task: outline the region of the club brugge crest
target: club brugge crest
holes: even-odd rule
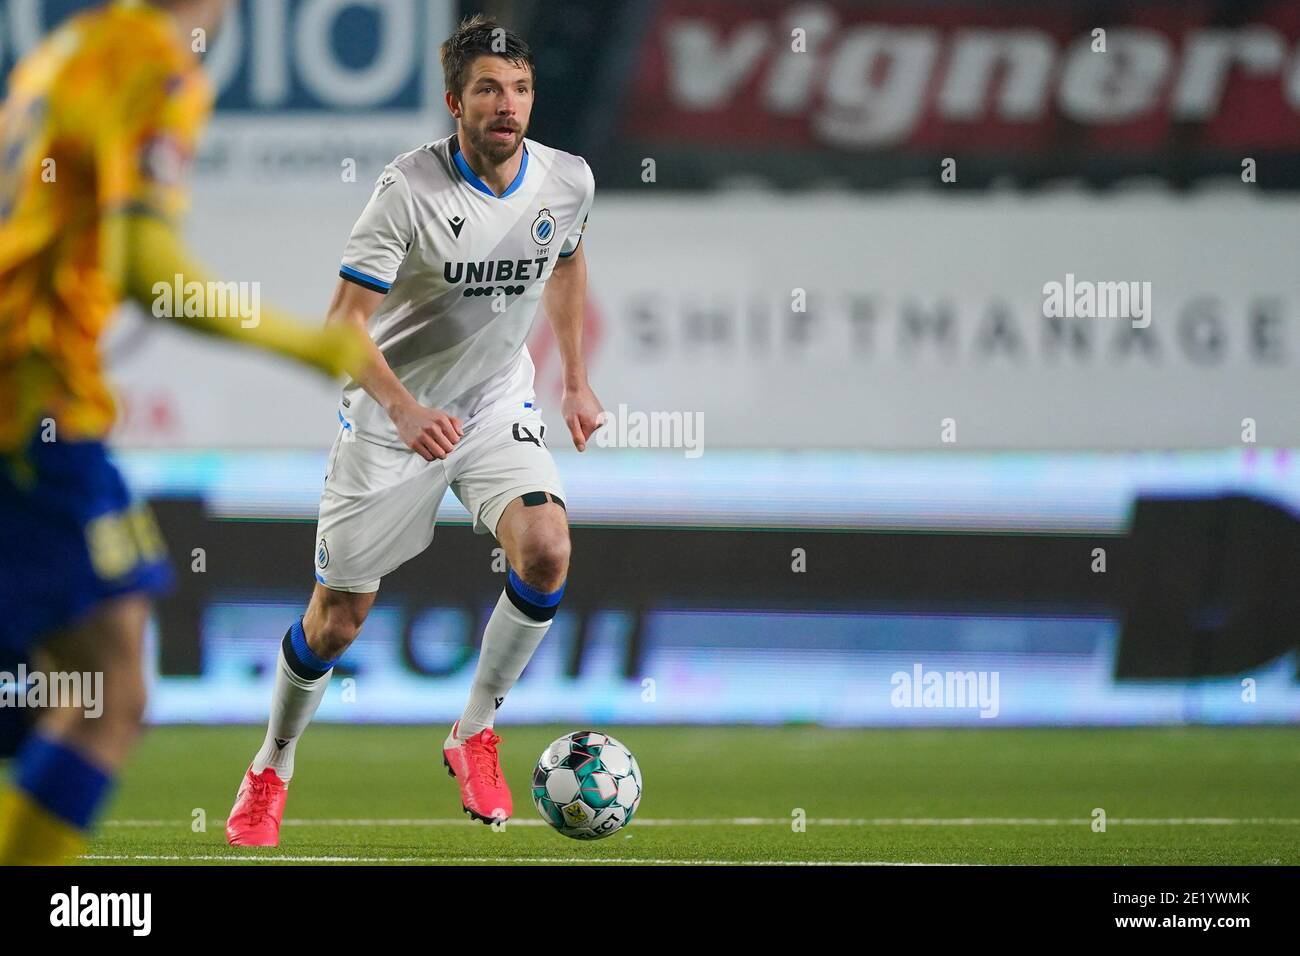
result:
[[[323,536],[319,542],[316,556],[318,567],[322,569],[326,568],[329,562],[329,554],[324,536]]]
[[[549,209],[543,208],[533,223],[531,229],[531,235],[536,244],[540,246],[548,245],[554,235],[556,228],[556,222]]]

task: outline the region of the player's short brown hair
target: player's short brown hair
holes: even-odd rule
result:
[[[499,56],[517,65],[526,65],[535,81],[535,66],[531,50],[522,37],[501,25],[494,19],[482,14],[475,14],[463,20],[452,35],[440,46],[440,56],[447,91],[459,96],[463,91],[471,64],[480,55]]]

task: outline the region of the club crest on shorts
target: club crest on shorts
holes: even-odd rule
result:
[[[329,562],[329,554],[325,538],[323,536],[319,541],[316,556],[316,560],[318,567],[322,569],[326,568]]]
[[[533,240],[540,246],[548,245],[554,235],[556,227],[556,221],[547,208],[543,208],[532,224],[531,233]]]

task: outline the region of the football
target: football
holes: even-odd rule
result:
[[[627,748],[614,738],[597,732],[584,730],[558,738],[541,754],[533,774],[532,793],[535,804],[543,819],[561,834],[574,839],[589,840],[604,838],[620,830],[632,820],[641,798],[642,778],[636,759]]]

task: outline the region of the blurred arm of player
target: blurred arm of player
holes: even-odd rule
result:
[[[154,308],[165,289],[174,289],[179,276],[183,284],[198,282],[205,291],[216,288],[213,277],[188,254],[176,224],[188,205],[185,181],[197,140],[210,112],[210,91],[200,70],[173,72],[174,65],[152,62],[134,65],[122,81],[121,96],[108,98],[103,114],[86,118],[85,128],[93,135],[101,216],[100,251],[107,272],[121,293],[143,307],[147,314],[166,319],[196,331],[235,340],[303,362],[332,376],[355,368],[364,355],[364,345],[353,330],[314,328],[279,311],[259,305],[254,316],[227,297],[226,310],[241,313],[233,315],[188,315],[181,302],[170,302],[170,308]]]
[[[234,340],[302,362],[330,376],[359,369],[365,360],[369,337],[343,326],[312,327],[276,309],[259,304],[255,323],[242,315],[188,315],[180,302],[161,314],[153,308],[159,297],[159,285],[172,288],[178,275],[185,283],[198,282],[206,289],[214,279],[186,253],[183,241],[171,222],[143,210],[129,208],[108,217],[105,224],[109,247],[120,257],[118,272],[123,292],[151,315],[158,315],[194,331]]]
[[[587,270],[583,248],[580,241],[572,254],[558,258],[543,291],[543,306],[556,338],[563,363],[563,393],[561,409],[563,418],[570,431],[575,448],[580,452],[585,451],[587,441],[601,424],[602,405],[589,385],[582,347],[582,333],[586,306]]]

